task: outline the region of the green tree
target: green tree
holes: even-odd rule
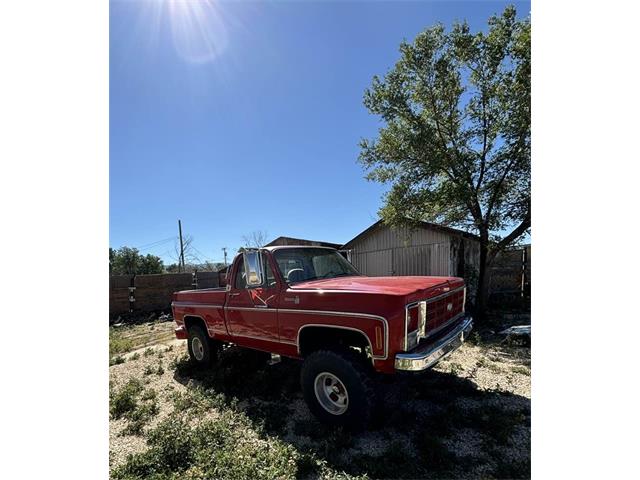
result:
[[[137,249],[124,246],[117,250],[109,248],[109,255],[110,273],[113,275],[153,274],[163,273],[164,268],[163,261],[157,256],[149,254],[145,256],[141,255]]]
[[[384,124],[375,140],[361,140],[360,160],[367,172],[367,179],[391,185],[380,211],[381,217],[390,225],[411,224],[422,219],[460,227],[478,234],[480,241],[480,261],[476,307],[480,316],[485,312],[488,284],[487,271],[497,254],[530,230],[530,19],[517,19],[515,7],[507,7],[502,14],[489,19],[487,32],[471,33],[467,22],[455,23],[448,33],[440,23],[419,34],[412,43],[403,42],[400,47],[400,60],[382,79],[376,76],[364,96],[364,104],[370,112],[380,116]]]
[[[137,274],[155,274],[162,273],[164,269],[164,265],[162,260],[157,256],[149,254],[145,256],[139,256],[137,264]]]

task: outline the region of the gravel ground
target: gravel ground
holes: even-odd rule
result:
[[[145,425],[141,433],[136,435],[125,433],[130,421],[123,418],[110,421],[110,465],[112,469],[125,462],[129,454],[143,451],[147,448],[146,435],[164,419],[174,415],[176,395],[190,395],[201,385],[210,396],[222,395],[235,411],[247,416],[255,427],[245,435],[262,442],[276,439],[313,458],[318,466],[305,476],[323,478],[369,477],[374,478],[428,477],[435,478],[528,478],[530,474],[530,350],[526,347],[501,344],[497,339],[481,342],[477,340],[466,344],[426,374],[393,376],[378,382],[384,399],[382,411],[370,431],[357,435],[332,432],[316,421],[308,411],[298,385],[299,362],[286,360],[274,366],[252,365],[251,352],[236,348],[226,350],[218,366],[205,374],[194,371],[186,361],[186,342],[174,340],[124,354],[125,363],[110,366],[110,391],[117,392],[132,379],[141,380],[145,390],[154,389],[159,410]],[[218,413],[214,407],[201,414],[214,420]],[[419,463],[421,470],[407,470],[405,465]]]
[[[119,390],[131,379],[141,379],[146,389],[154,389],[157,393],[159,412],[148,424],[148,428],[152,428],[171,413],[172,409],[171,394],[176,391],[186,392],[188,387],[177,382],[173,378],[174,372],[168,365],[186,350],[186,342],[174,340],[168,343],[140,349],[124,355],[125,363],[110,366],[110,390]],[[143,451],[146,445],[144,436],[122,434],[129,421],[122,418],[117,420],[110,420],[109,425],[110,449],[110,465],[118,465],[122,463],[128,454]],[[164,373],[158,374],[158,365],[163,365]],[[154,373],[148,373],[150,369],[154,369]]]

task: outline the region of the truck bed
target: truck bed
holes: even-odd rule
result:
[[[225,301],[226,293],[226,287],[216,287],[218,288],[213,288],[194,290],[187,290],[174,293],[173,301],[175,302],[189,304],[195,304],[216,305],[223,306]]]

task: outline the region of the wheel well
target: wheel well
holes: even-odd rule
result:
[[[197,325],[202,327],[203,328],[205,333],[209,333],[208,332],[205,321],[201,317],[197,316],[185,315],[183,319],[186,328],[188,332],[191,327],[192,327]]]
[[[311,327],[303,327],[299,333],[298,344],[301,356],[305,356],[319,349],[344,348],[355,347],[365,354],[370,353],[370,342],[364,333],[360,331],[343,328],[339,328],[319,326],[313,326]]]

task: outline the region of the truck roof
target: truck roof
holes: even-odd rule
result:
[[[281,249],[302,248],[303,248],[326,249],[335,251],[336,249],[332,247],[323,246],[303,245],[281,245],[277,246],[262,247],[261,250],[273,251]]]

